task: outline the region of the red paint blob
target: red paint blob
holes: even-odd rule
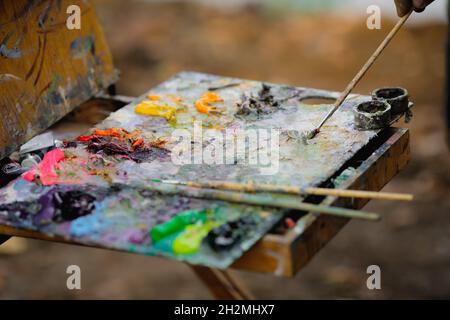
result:
[[[290,218],[286,218],[285,221],[285,225],[286,223],[287,228],[291,229],[295,227],[296,225],[295,221],[294,220]]]
[[[95,138],[97,136],[91,135],[89,136],[80,136],[76,139],[80,142],[88,142]]]

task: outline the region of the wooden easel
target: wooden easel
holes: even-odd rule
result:
[[[42,10],[55,10],[44,5],[32,6],[29,11],[21,11],[28,1],[5,0],[0,3],[0,22],[8,22],[0,27],[0,40],[6,47],[10,56],[0,60],[0,70],[5,70],[0,86],[0,103],[6,106],[8,112],[2,112],[0,122],[0,159],[77,107],[83,104],[121,106],[129,99],[108,94],[114,92],[112,85],[117,80],[111,57],[92,6],[81,1],[70,0],[70,4],[79,4],[82,9],[83,18],[86,28],[79,31],[68,31],[64,26],[65,11],[55,13],[55,19],[40,26],[33,21],[42,15]],[[342,228],[349,220],[310,213],[299,218],[298,225],[303,227],[288,230],[283,234],[268,234],[234,264],[231,268],[288,277],[294,277]],[[406,166],[410,158],[409,145],[409,133],[407,129],[390,128],[385,130],[346,164],[340,172],[351,166],[357,170],[340,188],[378,191]],[[254,299],[252,295],[245,287],[229,270],[223,271],[204,267],[192,266],[192,270],[217,299]],[[65,239],[45,236],[41,234],[0,225],[0,244],[14,236],[68,243]],[[361,199],[356,200],[331,197],[325,197],[320,204],[361,209],[368,201]],[[21,58],[16,58],[24,43],[36,49],[30,54]],[[69,99],[58,99],[61,90],[80,90]],[[27,29],[27,33],[22,36],[10,31]],[[90,69],[93,61],[101,62]],[[23,128],[16,132],[10,128]],[[12,51],[15,44],[19,50]],[[63,0],[63,6],[69,3]],[[59,79],[55,74],[63,75]],[[94,98],[101,95],[102,99]]]

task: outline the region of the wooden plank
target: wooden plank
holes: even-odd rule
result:
[[[113,66],[112,58],[93,6],[90,2],[81,0],[43,1],[31,0],[5,0],[0,2],[0,160],[35,135],[43,131],[83,102],[103,91],[117,80],[117,73]],[[69,16],[66,12],[68,5],[78,5],[81,10],[81,29],[68,30],[65,22]]]
[[[63,239],[62,237],[52,237],[46,236],[38,232],[29,230],[20,229],[8,226],[0,225],[0,235],[13,236],[35,239],[40,240],[44,240],[48,241],[66,243],[71,243]]]
[[[313,256],[325,246],[339,231],[348,221],[348,219],[319,215],[309,213],[301,218],[298,223],[301,228],[289,231],[284,235],[267,235],[242,257],[233,264],[233,268],[266,273],[270,273],[280,276],[292,277],[311,260]],[[409,130],[390,128],[388,134],[388,139],[366,160],[358,167],[354,176],[348,180],[340,187],[344,189],[375,190],[380,190],[399,172],[404,168],[410,159],[409,136]],[[350,199],[327,197],[321,204],[360,209],[367,203],[368,199]]]

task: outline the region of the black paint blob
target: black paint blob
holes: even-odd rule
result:
[[[53,196],[53,204],[56,210],[57,208],[57,213],[54,218],[54,220],[58,220],[69,221],[73,220],[79,217],[87,215],[91,213],[95,207],[94,201],[97,199],[94,196],[78,190],[71,190],[73,191],[59,192],[55,192]]]
[[[257,96],[251,95],[243,95],[241,102],[237,104],[238,109],[235,116],[252,116],[257,118],[261,115],[265,115],[270,114],[279,109],[280,103],[271,93],[271,88],[268,84],[263,84],[261,90],[259,91]]]
[[[222,251],[231,249],[234,245],[242,239],[243,235],[256,225],[255,221],[249,217],[244,217],[242,218],[228,222],[210,231],[207,236],[207,241],[208,243],[214,251]]]

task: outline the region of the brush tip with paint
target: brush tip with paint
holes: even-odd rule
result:
[[[320,131],[319,127],[311,130],[305,131],[301,134],[302,140],[305,143],[303,144],[307,144],[307,141],[313,139]]]

